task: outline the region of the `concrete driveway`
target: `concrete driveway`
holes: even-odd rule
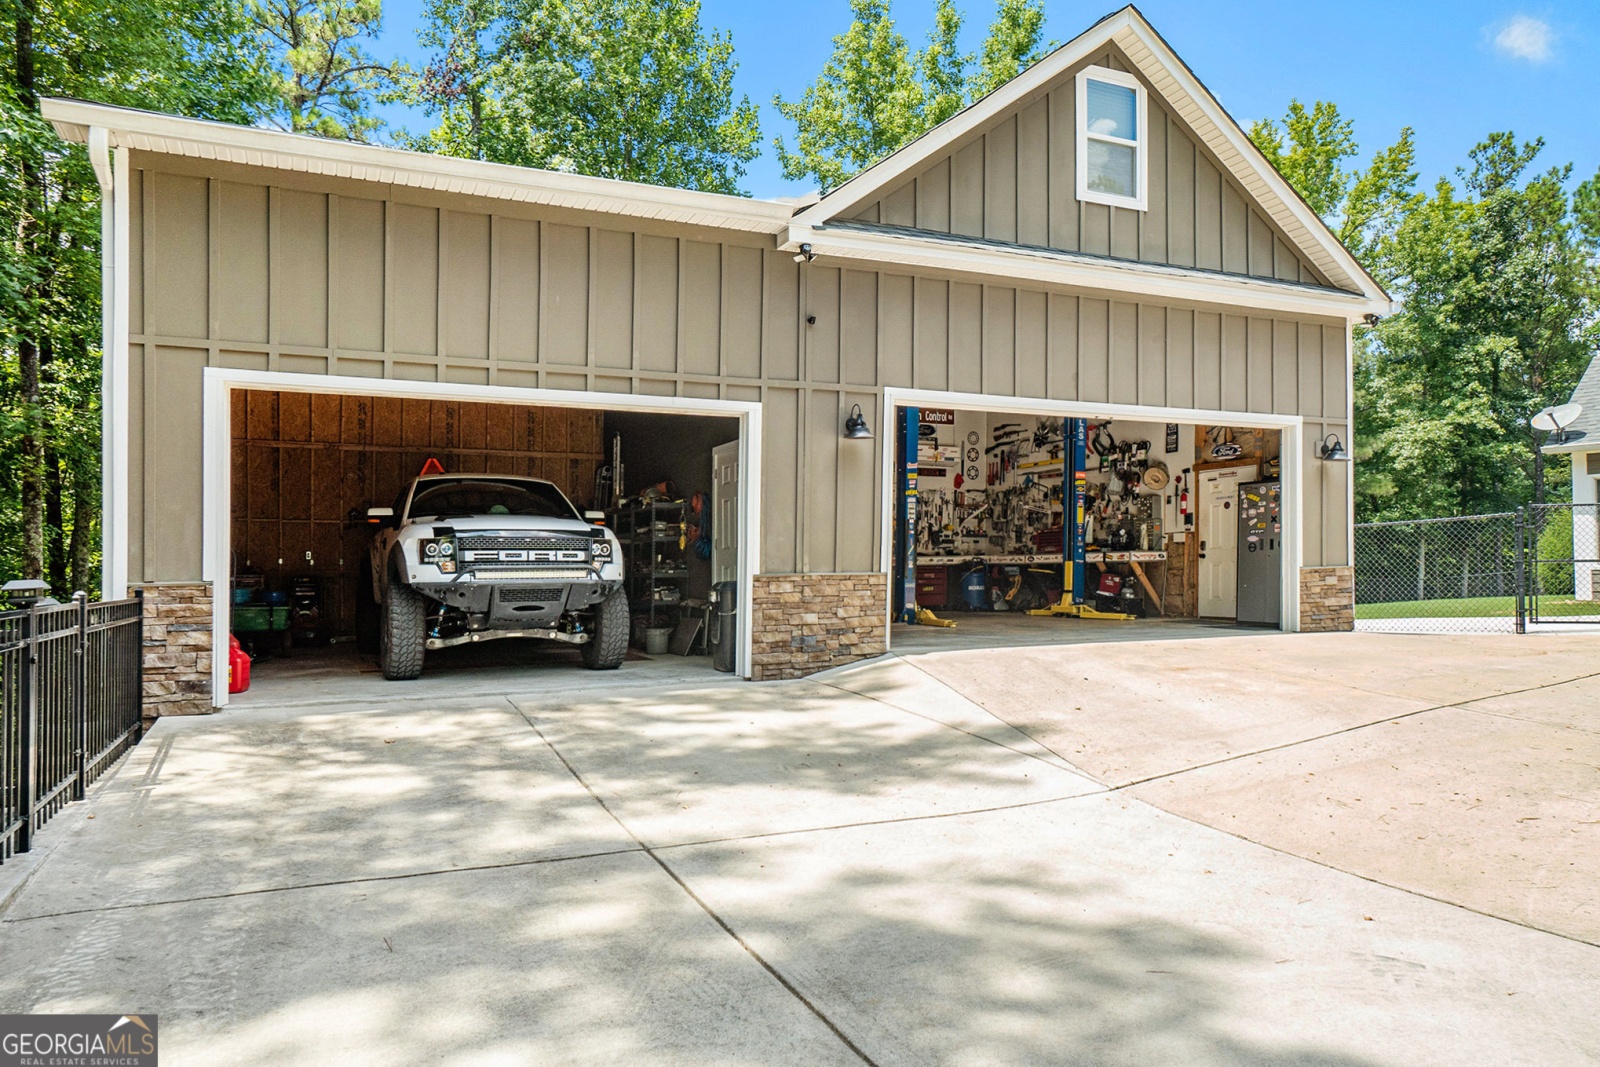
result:
[[[1552,720],[1538,693],[1577,684],[1593,654],[1538,639],[1431,653],[1455,682],[1417,677],[1399,688],[1371,667],[1381,636],[1229,637],[1066,650],[927,652],[789,684],[587,689],[573,697],[478,694],[461,701],[395,686],[359,703],[254,707],[204,719],[162,720],[119,769],[57,824],[50,856],[0,919],[0,1011],[141,1011],[161,1016],[164,1063],[935,1064],[1588,1064],[1600,1059],[1600,951],[1584,934],[1413,886],[1384,866],[1403,848],[1359,849],[1364,825],[1296,786],[1306,767],[1373,765],[1407,726],[1495,693],[1494,722],[1562,730],[1575,770],[1541,786],[1544,766],[1509,770],[1500,744],[1449,752],[1456,728],[1406,738],[1430,770],[1481,754],[1480,796],[1509,773],[1528,796],[1560,793],[1593,820],[1594,719]],[[1279,678],[1255,704],[1220,702],[1236,669]],[[1436,797],[1416,819],[1456,841],[1465,806]],[[1325,820],[1348,851],[1310,855]],[[1594,874],[1591,825],[1572,854]],[[1132,657],[1080,671],[1084,652]],[[1523,879],[1544,855],[1513,862],[1504,877]]]

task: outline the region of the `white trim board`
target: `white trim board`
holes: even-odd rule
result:
[[[796,203],[697,191],[488,162],[171,115],[66,98],[44,98],[40,111],[65,141],[85,142],[94,127],[108,131],[111,145],[147,151],[478,196],[763,233],[779,233],[794,212]]]
[[[91,130],[88,145],[90,159],[101,191],[102,285],[102,364],[101,387],[102,411],[102,552],[101,595],[105,601],[121,599],[127,595],[129,572],[129,354],[129,164],[127,148],[112,147],[104,130]]]
[[[1281,512],[1286,535],[1280,582],[1281,606],[1280,629],[1285,632],[1299,632],[1300,573],[1304,557],[1304,416],[1068,401],[1055,401],[988,395],[886,387],[880,416],[887,436],[882,461],[883,482],[880,565],[888,577],[889,592],[885,609],[890,622],[886,642],[892,642],[894,583],[894,494],[898,486],[895,468],[896,407],[940,407],[990,413],[1097,419],[1123,419],[1146,422],[1215,425],[1280,430]]]
[[[741,496],[740,519],[739,595],[741,604],[749,604],[761,560],[760,517],[762,413],[760,404],[752,402],[422,382],[337,376],[206,368],[203,381],[203,541],[202,580],[212,583],[213,637],[212,705],[220,709],[228,704],[228,623],[231,605],[226,561],[231,557],[232,509],[231,460],[231,394],[235,389],[444,400],[467,400],[541,407],[552,406],[665,414],[734,417],[740,419],[740,482],[751,491]],[[750,610],[738,612],[739,643],[735,672],[748,680],[751,672],[753,637]]]
[[[792,226],[783,247],[789,250],[810,243],[814,255],[865,261],[874,264],[895,264],[957,274],[1000,278],[1013,284],[1032,282],[1115,299],[1146,298],[1211,306],[1224,311],[1253,310],[1267,313],[1332,317],[1348,323],[1359,321],[1368,313],[1388,311],[1388,301],[1378,304],[1360,294],[1271,279],[1096,257],[1050,249],[991,244],[951,235],[919,236],[916,231],[888,233],[841,225],[813,227]]]

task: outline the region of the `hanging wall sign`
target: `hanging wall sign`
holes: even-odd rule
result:
[[[1179,451],[1179,424],[1172,424],[1166,424],[1165,437],[1165,452],[1169,454],[1175,453]]]
[[[918,413],[919,421],[925,425],[941,426],[954,425],[956,414],[954,409],[943,409],[921,408]]]

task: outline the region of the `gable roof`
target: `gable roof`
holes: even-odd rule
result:
[[[1174,112],[1310,262],[1337,288],[1361,297],[1387,312],[1389,296],[1264,156],[1227,112],[1135,7],[1130,5],[1108,16],[1025,71],[937,127],[857,175],[796,214],[788,248],[813,239],[813,234],[897,187],[970,134],[974,134],[1053,83],[1108,44],[1119,48]]]
[[[1568,401],[1582,405],[1582,410],[1577,419],[1567,427],[1562,440],[1551,434],[1542,450],[1546,452],[1579,452],[1600,451],[1600,355],[1592,359]]]

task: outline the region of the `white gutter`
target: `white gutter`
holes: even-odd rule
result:
[[[95,125],[87,130],[88,154],[101,191],[102,293],[102,552],[101,597],[108,601],[127,596],[129,528],[128,457],[129,453],[128,278],[128,160],[126,148],[112,148],[109,130]]]
[[[1113,298],[1147,298],[1214,305],[1223,309],[1244,308],[1269,313],[1332,317],[1354,323],[1368,314],[1388,315],[1393,304],[1359,294],[1240,275],[1214,274],[1124,260],[1098,261],[1079,254],[1032,248],[981,244],[956,238],[920,238],[913,234],[869,232],[853,228],[791,226],[782,249],[791,252],[808,243],[815,255],[1032,282],[1092,291]]]

